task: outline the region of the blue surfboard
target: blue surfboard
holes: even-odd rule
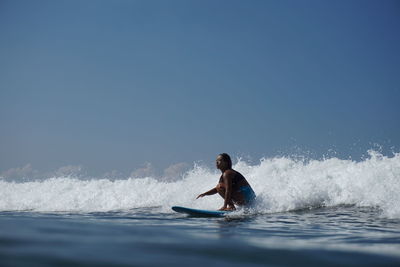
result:
[[[219,211],[209,210],[195,209],[177,206],[173,206],[172,208],[175,212],[187,214],[192,216],[203,217],[220,217],[225,215],[231,211]]]

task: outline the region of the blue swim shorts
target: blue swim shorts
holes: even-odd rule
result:
[[[241,186],[238,191],[243,194],[245,201],[245,205],[250,205],[255,201],[256,195],[255,193],[250,186],[246,185],[248,186]]]

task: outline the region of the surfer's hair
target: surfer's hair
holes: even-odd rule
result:
[[[227,163],[229,168],[232,168],[232,161],[230,156],[226,153],[222,153],[218,155],[223,159],[223,161]]]

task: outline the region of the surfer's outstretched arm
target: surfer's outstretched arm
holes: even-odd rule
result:
[[[215,188],[212,189],[206,192],[199,195],[199,197],[198,195],[196,199],[203,197],[207,195],[213,195],[217,193],[217,189]]]

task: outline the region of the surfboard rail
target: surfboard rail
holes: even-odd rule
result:
[[[210,210],[196,209],[178,206],[173,206],[172,208],[175,212],[187,214],[191,216],[202,217],[220,217],[225,215],[231,211],[222,211]]]

